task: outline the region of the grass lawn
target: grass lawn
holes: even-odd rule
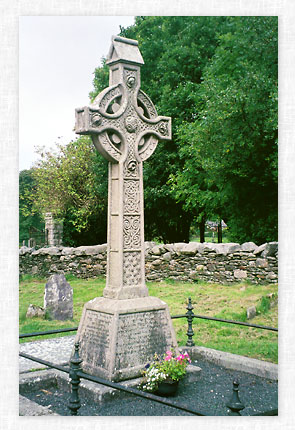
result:
[[[186,312],[187,300],[191,296],[195,314],[240,321],[246,321],[246,310],[250,306],[255,304],[258,314],[250,323],[267,326],[277,327],[278,321],[278,306],[269,307],[269,300],[265,298],[268,293],[277,293],[278,287],[273,284],[261,286],[245,283],[238,283],[226,285],[214,284],[202,282],[194,283],[177,282],[168,280],[157,283],[148,283],[149,295],[158,297],[168,304],[171,315],[183,314]],[[193,339],[197,345],[260,359],[277,363],[278,357],[278,336],[276,332],[199,319],[194,319],[193,327],[195,335]],[[26,333],[73,327],[79,325],[84,303],[102,294],[105,283],[105,278],[87,279],[79,279],[67,275],[67,279],[73,289],[73,295],[74,317],[72,321],[51,321],[38,318],[32,319],[26,319],[25,315],[29,304],[43,306],[43,297],[46,280],[25,276],[20,283],[19,306],[19,333]],[[185,345],[186,341],[187,322],[185,318],[173,320],[177,340],[179,345]],[[29,338],[29,340],[45,339],[45,336]],[[20,341],[28,341],[27,338]]]

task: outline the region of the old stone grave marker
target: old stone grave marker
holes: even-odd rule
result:
[[[26,313],[26,318],[45,318],[45,309],[37,305],[31,304],[30,304]]]
[[[49,315],[50,319],[61,320],[67,320],[73,318],[73,292],[72,288],[68,282],[63,274],[55,274],[50,277],[45,286],[44,299],[44,309]]]
[[[84,370],[89,373],[116,381],[139,376],[144,365],[153,358],[154,353],[162,354],[170,347],[178,348],[167,304],[155,297],[150,297],[145,283],[144,247],[143,192],[142,163],[154,153],[159,140],[171,140],[171,118],[158,115],[154,106],[149,98],[140,88],[140,67],[144,64],[137,41],[116,36],[112,40],[107,62],[110,69],[109,82],[110,86],[98,95],[90,107],[76,109],[76,134],[90,134],[96,148],[109,162],[108,234],[106,286],[102,295],[85,304],[76,339],[80,342]]]

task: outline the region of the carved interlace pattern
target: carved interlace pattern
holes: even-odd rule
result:
[[[137,285],[141,283],[141,269],[140,271],[141,263],[141,252],[127,252],[125,253],[124,254],[124,264],[123,281],[124,285]]]
[[[140,208],[139,186],[139,181],[137,180],[124,180],[124,212],[126,213],[130,213],[139,212]]]
[[[123,235],[124,249],[135,249],[140,248],[141,243],[140,232],[140,216],[138,215],[124,215],[123,222]]]

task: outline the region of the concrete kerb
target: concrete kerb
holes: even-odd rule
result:
[[[268,379],[278,381],[278,365],[272,363],[234,354],[229,353],[208,348],[199,346],[195,346],[193,347],[181,347],[180,349],[183,351],[187,351],[190,356],[192,360],[203,359],[216,364],[224,367],[228,369],[245,372],[251,374]]]
[[[55,371],[46,369],[41,371],[36,371],[24,374],[20,374],[19,385],[19,416],[31,416],[54,415],[59,415],[50,410],[49,406],[45,407],[40,405],[33,401],[25,397],[25,393],[41,389],[45,390],[51,388],[57,384],[56,375]]]
[[[45,407],[38,404],[30,400],[25,397],[20,395],[19,398],[19,416],[38,416],[51,415],[55,416],[60,414],[55,413],[49,409],[49,406]]]
[[[67,373],[54,369],[50,369],[45,371],[38,371],[22,374],[20,378],[20,393],[23,394],[28,391],[41,389],[45,389],[56,386],[66,392],[70,393],[69,375]],[[126,393],[103,385],[82,379],[79,388],[79,392],[83,393],[88,399],[94,402],[102,403],[104,401],[119,397],[121,395],[126,395]],[[183,381],[186,382],[193,382],[197,381],[200,375],[201,369],[196,366],[189,365],[187,369],[187,374]],[[141,381],[141,378],[138,378],[120,382],[120,384],[126,387],[137,388]]]
[[[27,401],[24,400],[26,392],[37,391],[41,389],[48,389],[55,387],[62,390],[66,395],[70,396],[69,374],[55,369],[48,369],[50,370],[37,371],[21,374],[19,383],[20,399],[19,405],[20,411],[19,415],[44,415],[53,414],[50,409],[42,407],[36,403],[27,399]],[[92,402],[100,404],[107,401],[120,398],[122,396],[126,396],[126,393],[103,385],[82,379],[79,388],[79,393]],[[199,378],[201,370],[199,367],[189,365],[187,371],[187,376],[180,382],[194,382]],[[137,388],[141,381],[141,378],[138,378],[120,382],[120,384],[126,387]]]
[[[278,380],[278,365],[251,358],[198,346],[192,347],[179,347],[180,351],[187,351],[193,361],[197,362],[198,359],[203,359],[232,370],[241,371],[261,377],[273,380]],[[27,391],[42,389],[46,389],[54,386],[59,388],[70,395],[69,374],[53,369],[47,369],[39,371],[20,373],[20,415],[54,415],[50,409],[41,406],[23,397]],[[120,391],[89,381],[81,379],[79,390],[88,400],[101,404],[102,402],[110,400],[126,394]],[[186,382],[195,382],[200,376],[201,368],[189,365],[188,369],[188,373],[185,378]],[[140,382],[140,378],[121,382],[127,387],[136,388]]]

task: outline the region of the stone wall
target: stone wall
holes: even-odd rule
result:
[[[216,244],[210,243],[202,244],[194,242],[187,244],[181,243],[162,245],[157,245],[153,242],[145,242],[146,264],[146,281],[159,281],[167,278],[184,281],[194,281],[202,280],[213,282],[227,283],[242,280],[247,280],[253,283],[273,283],[278,282],[278,242],[272,242],[258,246],[251,242],[240,245],[235,243],[225,244]],[[82,246],[75,248],[57,246],[38,249],[24,247],[20,248],[20,274],[29,274],[47,277],[52,274],[57,273],[71,274],[84,279],[106,274],[106,255],[107,245],[92,246]]]

